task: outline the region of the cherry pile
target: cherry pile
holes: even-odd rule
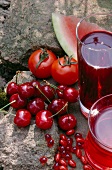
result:
[[[54,158],[55,164],[54,162],[53,170],[68,170],[68,166],[74,169],[76,167],[76,163],[73,159],[73,154],[74,154],[79,158],[83,165],[83,169],[86,170],[92,170],[91,166],[88,163],[85,156],[82,154],[82,150],[84,145],[84,140],[81,134],[79,133],[75,133],[75,128],[77,124],[77,122],[76,118],[73,113],[69,113],[68,109],[68,105],[77,101],[78,96],[78,92],[75,88],[59,84],[57,87],[50,83],[46,81],[42,84],[38,81],[36,80],[32,80],[34,81],[27,82],[20,84],[18,84],[14,82],[10,82],[7,87],[7,94],[9,97],[10,104],[16,111],[16,113],[14,119],[14,124],[18,126],[19,127],[25,127],[29,125],[31,121],[32,117],[35,118],[36,127],[45,130],[49,129],[52,127],[54,118],[57,117],[57,120],[59,128],[63,130],[65,134],[60,134],[59,145],[57,152]],[[45,134],[45,139],[46,143],[49,148],[53,147],[54,143],[54,139],[52,138],[50,134]],[[45,155],[40,158],[40,162],[43,166],[44,165],[46,164],[48,159]],[[76,144],[74,147],[74,139]]]
[[[46,81],[44,82],[46,83],[42,84],[38,81],[34,80],[30,82],[26,82],[18,85],[18,84],[14,82],[10,82],[7,87],[7,94],[9,97],[10,104],[15,110],[16,108],[16,114],[14,120],[14,122],[17,126],[22,127],[28,126],[30,124],[32,116],[35,116],[35,122],[38,128],[40,128],[44,130],[51,128],[53,123],[53,117],[57,115],[58,115],[58,123],[60,128],[64,130],[68,130],[74,128],[76,125],[76,119],[74,115],[70,113],[69,115],[68,112],[68,104],[72,102],[77,102],[78,92],[75,88],[64,86],[66,85],[60,85],[57,87],[53,85]],[[46,109],[46,105],[47,103],[47,107]]]

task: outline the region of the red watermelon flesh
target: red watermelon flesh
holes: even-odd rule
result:
[[[73,15],[67,16],[57,13],[52,13],[52,21],[55,33],[58,40],[61,46],[65,52],[68,56],[72,56],[71,55],[77,60],[77,46],[76,29],[77,24],[80,20],[80,19]],[[81,38],[88,33],[94,31],[101,29],[97,24],[92,24],[85,21],[83,21],[83,25],[82,23],[79,30],[79,37]]]

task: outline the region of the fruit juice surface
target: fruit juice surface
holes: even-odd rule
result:
[[[83,105],[88,109],[89,109],[96,100],[105,95],[112,93],[112,33],[103,31],[98,31],[88,34],[81,39],[81,42],[85,45],[80,44],[78,48],[78,53],[79,73],[79,80],[80,96],[80,100]]]
[[[110,107],[102,110],[95,120],[95,122],[93,119],[91,126],[92,134],[90,131],[88,134],[85,143],[85,152],[89,162],[95,170],[112,170],[112,107]],[[92,132],[94,135],[98,140],[97,140],[93,137]]]

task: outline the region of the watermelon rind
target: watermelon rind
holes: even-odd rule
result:
[[[60,45],[65,52],[68,56],[71,56],[77,60],[77,47],[76,32],[75,27],[76,29],[77,20],[75,23],[75,19],[74,22],[75,24],[76,22],[75,26],[73,27],[71,20],[72,16],[69,17],[59,13],[52,13],[52,21],[55,34]],[[71,25],[72,28],[69,28],[71,23]],[[70,20],[70,23],[69,25],[67,22],[69,22]],[[73,30],[71,31],[70,29],[71,29]],[[67,21],[66,20],[67,18]],[[79,22],[79,19],[78,20]]]

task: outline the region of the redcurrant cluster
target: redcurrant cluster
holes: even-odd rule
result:
[[[19,127],[24,127],[29,125],[31,121],[32,116],[35,116],[36,123],[37,127],[42,129],[45,130],[51,128],[53,123],[53,117],[57,115],[58,115],[58,124],[60,128],[64,130],[68,130],[73,129],[76,125],[76,119],[74,115],[70,113],[71,114],[66,113],[68,112],[68,104],[72,102],[77,102],[78,92],[75,88],[71,87],[68,87],[64,85],[60,85],[57,87],[50,83],[46,81],[42,85],[39,81],[35,80],[31,80],[33,81],[23,83],[18,85],[18,84],[14,82],[10,82],[7,87],[7,94],[10,98],[9,97],[10,104],[15,110],[16,108],[16,114],[14,118],[14,123]]]

